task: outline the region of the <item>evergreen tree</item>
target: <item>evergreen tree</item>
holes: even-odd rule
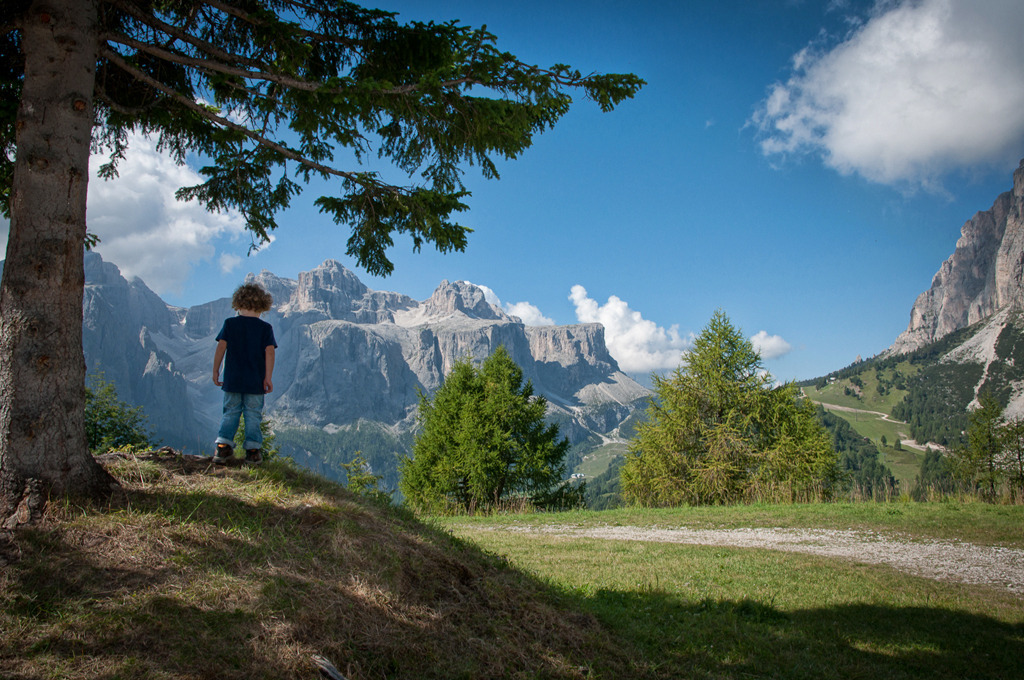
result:
[[[1008,420],[1004,423],[1000,432],[1000,441],[1004,456],[1004,461],[1010,488],[1011,496],[1015,501],[1024,496],[1024,419],[1018,416]]]
[[[954,478],[951,470],[949,457],[945,456],[941,451],[926,448],[925,455],[922,461],[919,472],[916,478],[916,484],[912,495],[915,500],[922,501],[928,500],[931,492],[946,493],[954,490],[955,486]]]
[[[1002,416],[1002,407],[996,398],[989,392],[982,392],[978,398],[979,406],[968,414],[967,445],[953,451],[953,465],[954,475],[962,482],[983,490],[990,499],[995,499],[996,488],[1002,480],[1003,472],[1001,464],[1002,444],[1000,433],[1004,423]]]
[[[115,386],[100,375],[91,375],[85,389],[85,427],[89,450],[95,453],[103,453],[113,449],[128,447],[150,447],[151,433],[147,424],[147,419],[141,406],[133,406],[119,399]]]
[[[535,397],[529,380],[524,385],[522,370],[500,346],[478,369],[467,359],[457,362],[432,399],[421,394],[419,417],[422,429],[414,444],[413,457],[402,462],[399,488],[409,504],[418,510],[430,512],[465,511],[498,507],[510,499],[522,499],[537,507],[554,507],[580,504],[583,490],[566,482],[564,460],[570,442],[560,437],[557,425],[547,425],[544,420],[547,404],[543,397]]]
[[[269,418],[261,417],[260,427],[262,439],[260,454],[263,460],[269,460],[275,458],[280,454],[280,450],[276,444],[276,435],[273,430],[273,426],[272,422]],[[239,421],[239,426],[233,439],[233,450],[236,452],[244,451],[245,437],[245,418],[244,412]]]
[[[734,502],[760,494],[787,494],[792,498],[831,492],[837,479],[836,455],[827,434],[816,420],[812,405],[799,402],[797,388],[791,384],[773,389],[771,377],[762,369],[760,355],[720,309],[695,341],[693,349],[684,356],[684,363],[668,377],[652,376],[655,392],[648,408],[648,422],[642,423],[621,471],[622,494],[628,502],[657,506]]]
[[[350,462],[341,464],[346,473],[345,488],[355,494],[385,505],[391,503],[391,494],[380,489],[382,477],[373,473],[372,467],[361,452],[357,452]]]
[[[644,84],[633,75],[585,75],[563,64],[540,69],[496,48],[494,35],[455,23],[398,23],[394,14],[337,0],[188,0],[6,0],[0,30],[0,207],[11,217],[8,246],[0,290],[0,494],[0,520],[9,516],[33,478],[48,492],[96,497],[109,493],[111,480],[88,454],[83,417],[85,368],[82,356],[83,246],[90,244],[85,218],[90,150],[94,143],[111,154],[101,174],[113,176],[134,131],[156,135],[159,148],[181,163],[194,154],[208,160],[202,185],[180,188],[179,199],[196,199],[212,211],[234,209],[243,214],[256,246],[269,240],[276,218],[309,179],[326,180],[333,185],[315,204],[339,223],[350,227],[346,250],[372,274],[387,274],[393,267],[386,254],[396,234],[406,234],[417,251],[426,242],[443,252],[465,249],[468,231],[451,217],[466,208],[461,173],[467,164],[477,165],[487,177],[497,177],[495,158],[515,158],[568,111],[574,91],[584,93],[608,111]],[[407,186],[386,181],[379,173],[335,164],[334,157],[362,159],[373,152],[419,180]]]

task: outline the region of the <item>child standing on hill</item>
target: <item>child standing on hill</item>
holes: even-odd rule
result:
[[[247,283],[237,288],[232,297],[232,307],[239,315],[226,319],[218,335],[213,367],[213,383],[224,390],[223,413],[216,443],[214,463],[225,464],[234,454],[232,444],[239,425],[239,418],[244,415],[246,462],[253,464],[261,462],[262,433],[261,428],[264,395],[273,391],[272,377],[276,345],[272,325],[259,318],[262,313],[269,311],[273,301],[271,295],[256,283]],[[220,380],[221,363],[224,359],[224,381]]]

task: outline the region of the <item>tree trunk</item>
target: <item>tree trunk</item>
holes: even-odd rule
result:
[[[88,452],[84,426],[84,393],[85,365],[82,348],[83,252],[86,229],[86,201],[98,40],[96,0],[34,0],[22,23],[22,48],[26,58],[22,97],[16,123],[16,155],[11,197],[10,234],[0,290],[0,522],[16,522],[30,489],[40,489],[44,497],[63,496],[98,498],[110,493],[112,480]]]

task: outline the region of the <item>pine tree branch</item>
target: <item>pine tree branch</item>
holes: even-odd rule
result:
[[[150,28],[187,43],[205,54],[228,63],[239,63],[264,69],[266,65],[256,60],[236,54],[230,53],[207,41],[202,40],[183,29],[163,21],[156,16],[142,12],[134,5],[118,0],[113,0],[110,4],[125,12]]]
[[[159,91],[203,118],[217,125],[239,132],[257,144],[301,165],[321,173],[341,177],[366,186],[366,177],[354,173],[343,171],[319,163],[287,147],[244,126],[214,113],[131,65],[120,55],[108,48],[102,48],[100,54],[139,81]],[[397,187],[380,183],[374,183],[379,189],[398,191]]]
[[[123,34],[108,33],[102,39],[122,44],[174,63],[252,80],[274,82],[297,90],[310,91],[321,90],[323,84],[268,70],[265,63],[245,56],[225,51],[153,16],[145,14],[119,0],[112,0],[110,4],[121,9],[151,28],[183,41],[211,57],[213,61],[189,56],[144,42]],[[545,69],[516,60],[509,63],[518,71],[546,78],[563,87],[579,87],[591,77],[578,74],[569,74],[553,69]],[[438,83],[441,90],[454,90],[462,87],[483,84],[482,78],[467,75]],[[211,7],[253,23],[262,24],[243,11],[214,0],[201,0]],[[412,94],[423,89],[420,84],[413,83],[380,90],[383,95],[403,95]],[[488,87],[501,91],[517,83],[519,79],[503,78],[489,83]],[[480,40],[468,58],[471,64],[483,45]],[[335,94],[347,92],[341,88],[327,88],[322,91]],[[330,40],[328,36],[299,31],[304,35]],[[241,64],[250,68],[227,66],[231,63]],[[339,43],[354,44],[349,41],[332,40]]]
[[[230,66],[214,60],[192,57],[158,47],[121,34],[107,33],[101,36],[101,40],[124,45],[171,63],[175,63],[204,71],[239,77],[248,80],[257,80],[276,83],[293,89],[305,91],[321,90],[321,85],[315,82],[296,78],[277,73]],[[343,94],[344,89],[337,88],[326,91]],[[236,54],[227,56],[236,61],[243,61]]]
[[[225,14],[232,16],[255,26],[269,26],[268,22],[258,19],[251,14],[235,6],[215,0],[198,0],[202,3]],[[351,46],[361,46],[361,41],[348,39],[337,36],[328,35],[302,28],[298,28],[293,25],[287,27],[297,35],[315,40],[319,42],[325,42]],[[283,0],[288,4],[301,10],[298,14],[316,15],[322,17],[326,14],[320,8],[292,0]],[[388,13],[393,17],[393,13]]]

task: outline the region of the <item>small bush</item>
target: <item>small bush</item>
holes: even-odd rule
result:
[[[88,377],[85,392],[85,424],[88,447],[94,454],[127,447],[150,448],[152,434],[147,425],[147,419],[141,406],[133,406],[119,399],[114,385],[103,378],[102,374],[95,374]]]

